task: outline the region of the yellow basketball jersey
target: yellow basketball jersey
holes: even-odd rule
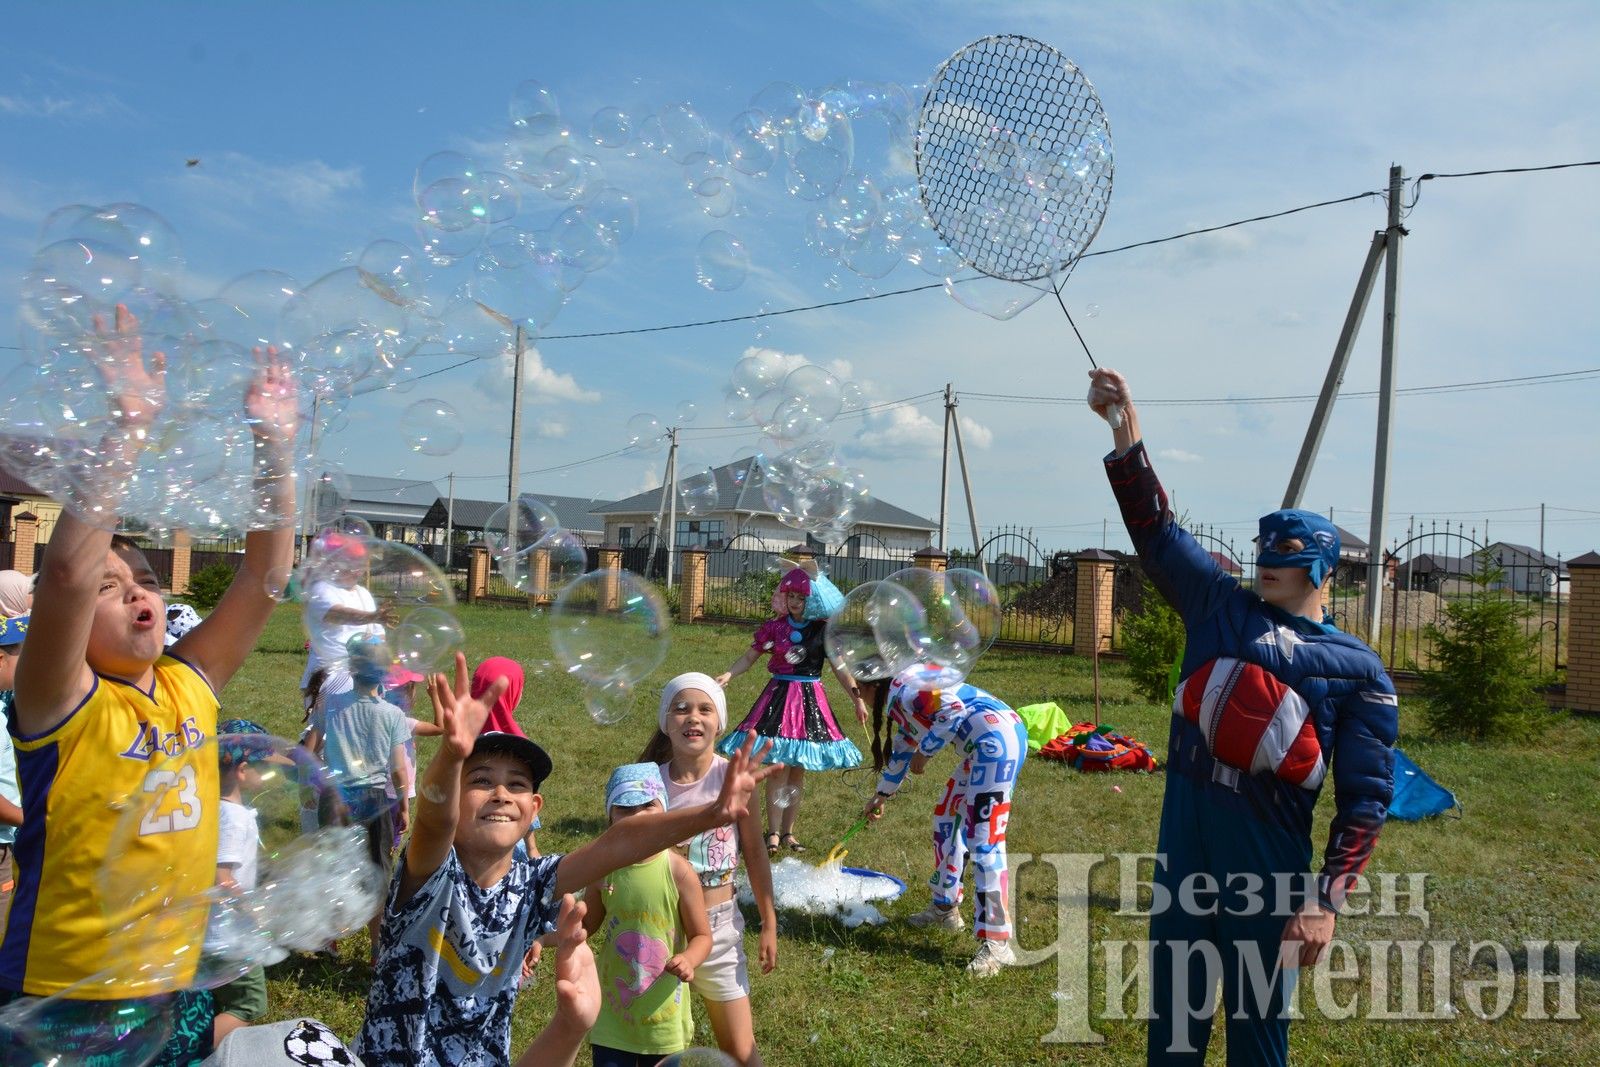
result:
[[[16,885],[0,944],[0,987],[35,995],[55,994],[78,982],[108,973],[132,976],[129,963],[193,959],[204,913],[194,905],[214,881],[218,836],[219,770],[214,740],[219,702],[206,680],[186,662],[164,655],[155,665],[151,691],[99,675],[91,692],[74,712],[50,732],[34,738],[13,735],[25,818],[14,847]],[[75,989],[73,997],[115,1000],[130,993],[114,984]],[[161,920],[157,900],[171,901],[170,920]],[[187,974],[167,972],[180,985],[193,975],[192,961]],[[142,914],[146,919],[129,927],[129,917]]]

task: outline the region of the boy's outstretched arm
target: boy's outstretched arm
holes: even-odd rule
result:
[[[749,810],[749,801],[759,783],[783,766],[760,767],[760,761],[772,744],[766,741],[761,752],[752,753],[756,738],[752,737],[729,761],[721,793],[716,801],[706,805],[634,815],[613,825],[597,839],[562,857],[557,867],[557,893],[570,893],[620,868],[641,861],[699,833],[740,820]]]
[[[557,1003],[555,1015],[518,1060],[515,1067],[571,1067],[588,1033],[597,1021],[601,1004],[601,994],[594,956],[587,943],[584,920],[585,904],[567,895],[563,897],[557,929],[556,995]]]
[[[459,810],[462,765],[471,753],[491,707],[508,685],[506,678],[497,679],[479,700],[471,697],[465,656],[457,652],[453,685],[442,673],[429,677],[427,685],[442,735],[439,747],[420,779],[411,836],[405,850],[397,904],[404,904],[440,868],[452,847]]]
[[[247,532],[243,565],[213,612],[173,647],[173,652],[195,666],[218,692],[226,685],[254,648],[277,603],[267,591],[268,579],[274,570],[287,571],[293,560],[295,501],[293,445],[298,426],[297,392],[292,370],[274,347],[255,350],[256,372],[244,399],[244,412],[254,438],[255,488],[258,512],[274,523],[273,528]]]
[[[106,568],[118,506],[118,486],[125,483],[145,443],[146,435],[165,404],[165,357],[158,351],[145,360],[136,318],[119,303],[111,331],[100,316],[95,316],[97,366],[110,397],[115,419],[114,429],[100,443],[101,469],[81,487],[88,498],[80,502],[106,529],[88,523],[70,509],[62,511],[38,575],[29,630],[16,670],[14,710],[20,735],[37,736],[56,728],[91,691],[94,676],[85,659],[97,601],[103,590],[109,595]],[[158,583],[149,591],[159,597]]]

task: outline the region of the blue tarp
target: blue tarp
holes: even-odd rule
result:
[[[1410,821],[1418,820],[1445,812],[1458,805],[1452,792],[1441,786],[1415,764],[1403,751],[1395,747],[1394,790],[1387,817]]]

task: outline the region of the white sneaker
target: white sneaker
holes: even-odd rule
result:
[[[984,940],[980,944],[977,952],[966,968],[968,973],[976,977],[991,977],[997,974],[1003,967],[1015,965],[1017,960],[1009,941]]]
[[[914,927],[931,928],[959,931],[964,928],[964,922],[958,907],[943,908],[931,903],[926,909],[909,917],[907,921]]]

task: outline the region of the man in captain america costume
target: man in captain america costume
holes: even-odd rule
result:
[[[1289,1020],[1287,1010],[1297,968],[1315,965],[1327,948],[1341,906],[1372,853],[1392,796],[1398,700],[1392,683],[1374,650],[1324,621],[1323,602],[1340,551],[1336,527],[1316,513],[1284,509],[1260,519],[1256,590],[1246,590],[1177,524],[1145,449],[1126,380],[1114,370],[1091,371],[1090,408],[1113,423],[1115,449],[1105,460],[1107,474],[1145,574],[1185,622],[1186,643],[1171,728],[1152,902],[1151,1021],[1148,1033],[1148,1064],[1203,1064],[1220,977],[1226,1009],[1226,1041],[1229,1064],[1286,1064]],[[1336,806],[1320,871],[1311,878],[1313,809],[1330,768]]]

